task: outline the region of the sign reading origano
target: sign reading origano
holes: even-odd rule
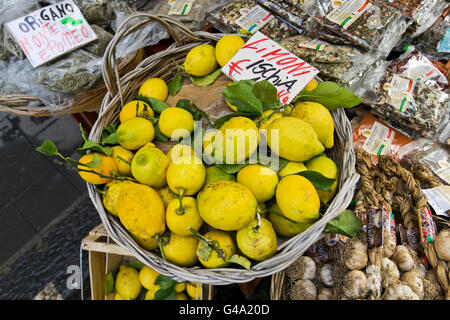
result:
[[[235,81],[244,80],[253,80],[255,81],[266,80],[272,83],[277,89],[279,99],[281,103],[286,104],[290,103],[297,95],[319,72],[318,70],[290,52],[260,32],[256,32],[222,69],[223,73]]]
[[[14,37],[17,42],[22,48],[33,67],[37,67],[66,53],[97,39],[97,36],[85,19],[79,9],[72,0],[65,0],[49,6],[39,9],[6,24],[7,29]]]

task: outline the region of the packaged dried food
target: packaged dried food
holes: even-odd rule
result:
[[[182,22],[192,30],[200,30],[206,23],[205,17],[206,13],[205,9],[207,0],[161,0],[157,1],[150,1],[148,5],[143,8],[144,9],[148,8],[152,5],[151,13],[158,14],[167,15]]]
[[[449,85],[447,78],[428,58],[413,46],[410,46],[408,50],[390,64],[389,68],[409,78],[421,82],[423,82],[427,85],[442,90],[448,89]]]
[[[83,49],[92,54],[97,56],[102,57],[109,43],[112,39],[113,35],[102,28],[94,24],[90,25],[98,38],[93,42],[83,47]]]
[[[445,9],[450,5],[446,0],[391,0],[387,1],[381,0],[375,0],[375,1],[384,5],[390,6],[400,11],[405,16],[413,20],[413,24],[408,29],[408,34],[413,38],[419,35],[429,28],[442,14]]]
[[[320,71],[319,76],[324,80],[334,81],[340,84],[344,84],[345,83],[341,77],[353,67],[353,60],[363,53],[359,50],[351,46],[339,45],[331,44],[324,41],[315,39],[302,35],[292,37],[280,40],[280,44],[292,53],[308,62]]]
[[[430,28],[419,36],[413,39],[412,44],[428,57],[439,60],[450,60],[450,16],[448,16],[443,19],[438,21]]]
[[[379,61],[366,69],[356,80],[349,85],[350,89],[372,107],[372,113],[380,117],[389,123],[407,133],[411,137],[415,138],[420,137],[430,137],[436,134],[447,112],[450,98],[448,93],[428,85],[424,82],[416,81],[405,76],[388,68],[389,62],[385,61]]]
[[[355,117],[351,122],[353,129],[353,143],[354,147],[363,149],[372,155],[372,163],[377,164],[379,155],[389,155],[393,157],[398,161],[402,158],[398,151],[404,146],[412,142],[411,139],[374,116],[369,113],[363,115]]]
[[[357,45],[367,49],[374,49],[381,52],[386,56],[401,38],[411,21],[405,17],[397,10],[391,7],[380,4],[367,0],[346,0],[342,1],[326,0],[306,0],[302,6],[303,10],[315,18],[324,26],[332,32],[344,37],[353,42]]]
[[[297,30],[293,28],[274,16],[255,1],[235,0],[213,15],[216,28],[222,32],[227,33],[238,33],[241,29],[246,30],[252,33],[259,31],[274,40],[279,40],[298,34]]]

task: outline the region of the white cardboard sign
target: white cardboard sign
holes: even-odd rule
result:
[[[37,67],[66,53],[97,39],[97,36],[85,19],[79,9],[72,0],[66,0],[41,8],[13,21],[6,23],[6,28],[13,36],[17,42],[22,48],[33,67]]]
[[[313,78],[320,71],[315,68],[293,54],[260,32],[256,32],[222,69],[224,74],[235,81],[244,80],[252,80],[257,81],[266,80],[273,84],[277,89],[279,99],[281,103],[286,104],[290,103],[297,95]]]

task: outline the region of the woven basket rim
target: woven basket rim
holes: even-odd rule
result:
[[[217,285],[224,285],[234,283],[243,283],[259,277],[268,276],[283,270],[305,251],[321,235],[327,223],[348,207],[353,197],[354,190],[359,177],[355,170],[355,156],[351,139],[352,132],[349,120],[342,109],[332,111],[333,120],[336,128],[335,133],[336,141],[331,153],[336,153],[338,147],[343,149],[339,163],[340,174],[339,189],[325,214],[312,226],[302,233],[291,238],[280,246],[277,253],[270,259],[254,264],[250,270],[235,268],[206,269],[198,266],[190,268],[180,267],[164,260],[156,253],[144,249],[139,246],[121,224],[119,220],[106,212],[103,206],[101,196],[91,184],[87,183],[89,195],[106,229],[113,240],[119,245],[129,250],[138,260],[159,272],[178,281],[193,281]],[[103,128],[117,118],[119,105],[124,100],[128,101],[126,96],[121,98],[117,96],[125,93],[131,99],[131,91],[137,92],[136,88],[142,80],[142,72],[156,69],[155,73],[146,72],[146,78],[162,74],[168,77],[173,76],[175,69],[169,71],[158,69],[159,63],[166,62],[178,51],[188,50],[193,44],[181,45],[177,43],[171,47],[155,55],[148,57],[142,61],[136,69],[127,74],[121,79],[116,79],[118,88],[110,88],[116,93],[105,95],[98,118],[92,129],[89,139],[96,141],[100,139]],[[181,33],[189,33],[185,38],[192,39],[202,38],[205,43],[217,38],[217,34],[192,32],[188,30],[178,29]],[[158,16],[170,25],[177,29],[177,23],[166,17]],[[145,14],[140,16],[153,22],[153,15]],[[107,78],[115,73],[112,69],[103,75]],[[105,79],[105,83],[113,85],[114,81]],[[105,61],[112,58],[105,56]],[[109,54],[113,53],[110,47]]]

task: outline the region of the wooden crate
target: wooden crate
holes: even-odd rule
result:
[[[89,232],[89,235],[82,240],[82,249],[88,251],[89,266],[91,293],[92,300],[113,300],[114,294],[105,295],[105,280],[107,272],[112,272],[118,269],[120,265],[135,259],[129,251],[116,244],[108,235],[102,223]],[[204,284],[203,285],[202,289],[203,295],[200,300],[212,300],[213,296],[213,286]]]

